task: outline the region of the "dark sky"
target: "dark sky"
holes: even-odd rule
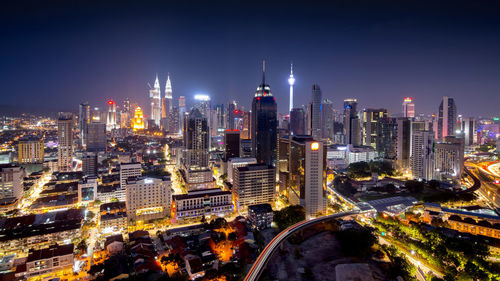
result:
[[[296,105],[309,102],[312,83],[320,84],[324,98],[331,98],[339,109],[344,98],[357,97],[361,107],[385,107],[395,114],[400,112],[402,98],[409,95],[415,98],[417,112],[434,113],[443,95],[454,97],[460,114],[488,116],[500,115],[500,1],[453,1],[358,1],[354,0],[323,2],[305,1],[260,2],[256,1],[186,1],[8,1],[15,4],[3,4],[0,13],[0,104],[71,110],[76,111],[79,102],[86,101],[103,107],[109,97],[118,101],[127,96],[143,105],[147,100],[147,83],[153,83],[155,73],[159,73],[163,90],[166,74],[170,71],[175,99],[182,95],[190,97],[197,93],[210,94],[216,104],[233,99],[248,107],[261,77],[261,59],[267,59],[267,79],[277,100],[280,113],[289,107],[287,78],[291,61],[295,64],[296,86]]]

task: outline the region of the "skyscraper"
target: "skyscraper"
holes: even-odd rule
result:
[[[236,208],[240,211],[244,211],[250,205],[266,203],[272,203],[274,198],[275,182],[275,170],[273,167],[263,164],[249,164],[249,165],[234,168],[233,173],[233,192],[236,204]]]
[[[421,179],[430,180],[433,178],[434,168],[434,135],[432,131],[425,130],[421,131],[417,131],[413,132],[412,137],[411,166],[410,164],[413,177],[417,179]]]
[[[117,122],[116,107],[116,103],[112,100],[107,101],[108,107],[106,126],[106,130],[109,131],[113,130],[113,129],[117,128]]]
[[[322,125],[321,118],[322,117],[321,112],[321,106],[322,96],[320,88],[318,85],[314,84],[312,87],[312,91],[311,100],[309,107],[309,116],[308,120],[309,124],[308,128],[309,130],[309,134],[313,136],[313,138],[318,139],[322,138],[321,125]]]
[[[149,90],[150,103],[151,107],[150,116],[150,120],[154,120],[154,124],[159,127],[160,126],[161,114],[161,92],[160,85],[158,77],[158,75],[156,75],[156,77],[153,88]]]
[[[288,81],[290,88],[290,97],[289,112],[291,112],[293,108],[293,88],[295,81],[295,79],[293,75],[293,64],[291,64],[290,73],[290,77],[289,75]]]
[[[384,117],[384,118],[378,120],[377,127],[376,150],[380,157],[387,160],[395,161],[397,157],[397,122],[395,118]]]
[[[184,127],[184,123],[186,111],[186,100],[185,96],[180,96],[178,100],[179,112],[179,127],[181,132]]]
[[[344,127],[345,143],[346,145],[351,144],[355,146],[361,145],[361,140],[360,123],[359,118],[357,114],[357,99],[344,99]]]
[[[265,82],[265,60],[263,63],[263,72],[262,83],[258,86],[253,99],[252,106],[252,121],[251,128],[252,152],[259,163],[263,163],[276,168],[277,162],[277,128],[278,124],[277,115],[277,105],[275,99],[272,95],[270,88]]]
[[[462,174],[464,169],[464,139],[451,136],[446,136],[443,141],[438,141],[435,145],[435,167],[436,175],[440,180],[449,179],[460,180]]]
[[[79,131],[80,143],[82,147],[86,146],[87,123],[90,123],[91,118],[90,113],[90,108],[89,104],[86,102],[79,105],[79,118],[78,122],[79,128],[78,126]]]
[[[413,102],[413,97],[404,97],[403,104],[402,103],[403,111],[403,117],[410,118],[414,118],[415,116],[415,106]]]
[[[227,129],[224,133],[225,158],[226,161],[232,158],[239,157],[240,153],[240,131],[235,129],[236,130],[231,130]]]
[[[293,108],[291,112],[290,113],[290,130],[292,135],[302,135],[306,134],[305,126],[306,120],[305,121],[306,118],[304,109],[300,107],[301,108]]]
[[[58,130],[58,167],[60,172],[66,172],[72,170],[73,151],[73,117],[71,113],[64,113],[60,112],[57,122]]]
[[[324,139],[328,139],[333,140],[334,136],[334,123],[336,110],[334,108],[333,102],[329,99],[324,99],[322,103],[322,136]]]
[[[163,129],[169,131],[170,133],[174,133],[170,131],[171,126],[172,125],[168,124],[172,122],[171,117],[171,112],[173,108],[172,89],[170,77],[168,74],[165,89],[165,96],[162,100],[161,123]],[[179,129],[176,129],[175,133],[177,133]]]
[[[437,127],[438,134],[437,139],[442,140],[448,136],[454,136],[457,128],[457,111],[455,103],[453,98],[451,98],[444,96],[441,102],[439,107],[438,122],[438,129]]]
[[[294,136],[290,142],[289,178],[289,183],[288,198],[291,204],[299,204],[305,207],[306,213],[306,218],[310,218],[316,216],[317,214],[326,212],[326,150],[323,143],[315,140],[310,136]]]
[[[92,122],[88,124],[87,147],[87,151],[92,152],[102,152],[106,151],[107,144],[106,127],[107,127],[105,123],[101,122]]]
[[[364,109],[362,117],[363,121],[362,133],[363,145],[371,146],[376,149],[377,139],[377,124],[380,119],[388,117],[387,109]]]
[[[465,146],[469,146],[477,144],[477,120],[474,118],[464,118],[462,124],[461,122],[462,127],[461,130],[464,134],[465,144]]]
[[[407,118],[402,117],[396,119],[397,127],[397,163],[400,169],[405,169],[405,170],[409,169],[410,162],[411,136],[411,121]]]

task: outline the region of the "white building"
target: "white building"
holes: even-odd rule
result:
[[[434,140],[434,133],[431,131],[415,131],[412,135],[412,148],[410,160],[412,174],[414,178],[419,179],[431,180],[433,178],[434,168],[434,154],[433,150]]]
[[[439,179],[460,179],[464,169],[464,139],[451,136],[445,137],[443,142],[439,142],[435,144],[435,176]]]
[[[73,118],[71,113],[60,113],[59,117],[57,121],[58,133],[58,168],[59,172],[63,172],[72,171],[73,151]]]
[[[25,170],[17,165],[9,164],[2,164],[0,167],[0,208],[7,211],[16,207],[19,203],[22,198],[24,189],[24,182]],[[6,208],[10,206],[13,208]]]
[[[228,167],[227,176],[228,174],[227,180],[231,183],[233,183],[233,176],[234,168],[241,167],[243,167],[250,164],[257,164],[257,162],[256,158],[246,157],[237,157],[233,158],[230,158],[228,162]]]
[[[162,179],[154,178],[147,178],[139,177],[137,178],[128,178],[126,185],[126,206],[128,218],[140,220],[144,220],[157,219],[166,217],[169,213],[171,202],[172,191],[171,190],[171,182],[169,177],[163,177]]]
[[[74,257],[73,252],[74,248],[73,244],[59,246],[55,245],[51,246],[48,248],[37,250],[30,250],[26,263],[26,275],[29,280],[52,280],[52,278],[67,276],[71,276],[73,272],[72,268],[73,268]]]
[[[140,177],[142,174],[142,167],[140,163],[123,163],[125,164],[120,164],[120,189],[116,191],[116,198],[120,201],[126,201],[126,195],[125,197],[126,191],[127,179],[131,177]]]
[[[234,168],[233,183],[233,194],[235,198],[237,210],[244,212],[249,205],[268,203],[273,203],[275,191],[275,181],[276,175],[273,167],[262,164],[252,164],[242,167]]]
[[[377,157],[377,153],[372,146],[357,146],[349,145],[347,146],[346,157],[347,163],[348,165],[352,163],[361,162],[368,162],[373,161]]]
[[[172,214],[176,220],[185,219],[198,218],[204,216],[221,216],[233,212],[234,208],[232,202],[232,193],[229,191],[223,191],[218,188],[214,188],[210,189],[206,189],[202,190],[190,191],[186,194],[172,195]]]

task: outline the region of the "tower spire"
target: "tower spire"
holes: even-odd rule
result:
[[[290,88],[289,108],[289,112],[291,112],[293,108],[293,88],[295,81],[295,79],[293,75],[293,63],[291,63],[290,75],[288,80]]]
[[[263,74],[262,81],[262,85],[265,85],[265,61],[266,63],[265,59],[263,59],[262,70]]]

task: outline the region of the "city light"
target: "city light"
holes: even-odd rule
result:
[[[196,94],[194,97],[195,100],[202,101],[210,101],[210,96],[203,94]]]

